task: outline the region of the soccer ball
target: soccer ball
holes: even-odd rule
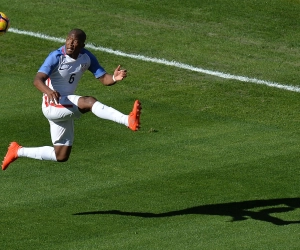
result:
[[[10,22],[8,17],[2,12],[0,12],[0,35],[4,35],[5,33],[8,29],[10,25]]]

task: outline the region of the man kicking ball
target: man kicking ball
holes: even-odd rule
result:
[[[35,76],[34,83],[35,87],[43,93],[42,109],[44,116],[48,119],[50,126],[51,139],[53,146],[31,147],[24,147],[15,142],[11,142],[6,155],[2,163],[2,170],[4,170],[14,161],[20,157],[24,157],[42,160],[48,160],[60,162],[64,162],[68,160],[70,155],[74,138],[74,119],[90,111],[100,118],[110,120],[124,125],[134,131],[138,130],[140,126],[141,103],[137,99],[134,103],[132,112],[128,115],[122,113],[101,103],[95,98],[91,96],[80,96],[74,94],[79,81],[85,71],[89,70],[104,85],[109,86],[124,79],[127,75],[126,70],[121,69],[120,64],[111,76],[100,65],[97,59],[91,52],[84,48],[85,44],[86,36],[85,32],[79,29],[73,29],[69,33],[63,46],[49,54]]]

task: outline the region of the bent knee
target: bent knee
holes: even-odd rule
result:
[[[69,157],[71,152],[72,146],[55,146],[55,153],[57,162],[64,162],[68,161]]]
[[[82,96],[83,100],[86,104],[87,105],[91,105],[92,106],[97,100],[97,99],[91,96]]]
[[[56,158],[57,162],[64,162],[68,161],[69,157],[70,156],[57,156]]]
[[[91,96],[84,96],[79,99],[82,109],[83,108],[91,108],[97,100],[97,99]]]
[[[85,112],[91,111],[92,107],[97,100],[97,99],[91,96],[83,96],[79,98],[78,102],[78,106],[79,110],[83,113],[87,113]]]

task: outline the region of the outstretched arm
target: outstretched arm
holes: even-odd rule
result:
[[[105,73],[102,77],[98,78],[100,82],[107,86],[113,85],[114,84],[118,81],[120,81],[124,79],[127,75],[127,70],[125,69],[121,69],[121,65],[118,65],[118,66],[115,70],[113,75]]]
[[[44,73],[38,72],[35,77],[34,82],[34,86],[40,91],[48,96],[50,103],[51,101],[56,104],[58,104],[59,103],[60,93],[51,89],[46,85],[45,86],[45,81],[50,77]]]

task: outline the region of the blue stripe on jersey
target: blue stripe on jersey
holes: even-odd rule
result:
[[[85,53],[89,56],[91,60],[91,64],[88,70],[93,73],[96,78],[98,78],[104,75],[106,72],[102,66],[99,63],[97,59],[91,52],[86,49],[82,49],[81,53],[83,54]]]
[[[50,76],[53,70],[57,67],[59,63],[59,59],[61,55],[63,55],[61,48],[57,50],[50,53],[38,71],[46,74],[49,76]]]
[[[58,66],[59,62],[59,58],[63,55],[65,55],[65,46],[63,46],[56,50],[50,53],[38,71],[46,74],[50,76],[54,69]],[[99,63],[97,59],[91,52],[86,49],[82,49],[80,53],[83,54],[87,54],[91,60],[91,64],[88,70],[92,73],[93,73],[96,78],[103,76],[106,72],[104,69]]]

